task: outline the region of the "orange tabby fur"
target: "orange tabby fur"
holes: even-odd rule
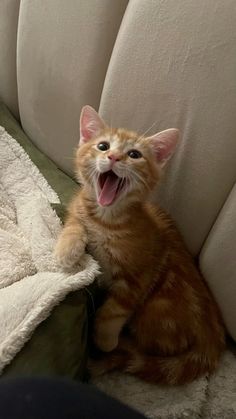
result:
[[[166,384],[182,384],[193,380],[206,373],[211,373],[216,368],[225,344],[224,329],[218,308],[210,292],[187,250],[180,235],[169,216],[148,202],[148,196],[161,176],[162,161],[158,161],[151,146],[152,138],[139,137],[136,133],[121,129],[107,128],[91,108],[85,107],[84,112],[95,123],[92,132],[82,132],[81,137],[87,136],[77,151],[76,162],[76,172],[83,185],[69,207],[67,220],[56,247],[56,254],[63,266],[67,268],[74,265],[84,253],[86,246],[99,262],[108,288],[107,298],[96,314],[94,330],[94,340],[97,347],[107,353],[95,365],[93,369],[95,373],[102,373],[108,370],[117,369],[128,372],[148,381]],[[111,150],[103,151],[97,150],[96,145],[105,140],[110,142],[117,159],[114,165],[122,171],[137,174],[136,180],[127,191],[111,205],[105,206],[99,205],[95,184],[97,180],[97,167],[104,171],[104,160],[108,165],[108,156]],[[127,147],[141,150],[143,158],[131,160],[127,155]],[[88,121],[82,121],[82,125],[89,126]]]

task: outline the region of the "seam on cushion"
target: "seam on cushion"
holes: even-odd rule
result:
[[[211,225],[207,235],[202,243],[202,244],[198,253],[197,257],[198,263],[199,261],[199,257],[210,235],[220,215],[232,192],[236,184],[236,181],[234,181],[232,186],[229,191],[227,195],[219,209]]]
[[[16,51],[16,70],[17,88],[17,96],[18,104],[19,114],[19,118],[21,126],[22,126],[21,117],[20,107],[19,98],[19,94],[18,77],[18,73],[19,49],[19,34],[20,28],[19,30],[20,24],[21,13],[22,7],[22,1],[20,0],[19,11],[18,16],[17,33]]]
[[[19,23],[19,19],[21,4],[21,0],[19,0],[18,15],[17,21],[16,34],[16,42],[15,57],[15,61],[16,79],[16,98],[17,102],[18,114],[19,122],[20,120],[20,111],[19,107],[18,92],[18,77],[17,62],[18,44],[18,33]]]
[[[129,4],[129,0],[127,0],[125,9],[124,10],[123,15],[120,21],[120,23],[117,29],[116,36],[115,36],[111,51],[110,56],[106,69],[105,73],[104,71],[104,76],[103,81],[101,87],[101,89],[99,101],[98,112],[99,112],[101,101],[102,96],[103,94],[104,86],[107,75],[107,74],[110,64],[113,54],[114,48],[116,44],[118,35],[119,35],[120,29],[122,25],[123,21],[127,11],[127,8]]]
[[[116,48],[117,41],[120,31],[121,28],[123,24],[123,22],[126,16],[128,7],[130,2],[129,0],[127,2],[127,3],[123,16],[121,20],[120,25],[117,32],[116,38],[115,38],[113,46],[110,57],[105,74],[104,81],[103,79],[103,84],[100,96],[99,107],[98,111],[100,114],[100,110],[101,100],[103,95],[104,87],[107,77],[107,75],[110,65],[114,52],[115,46]]]

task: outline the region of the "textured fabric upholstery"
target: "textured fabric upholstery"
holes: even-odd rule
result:
[[[182,133],[182,138],[177,152],[167,170],[166,178],[154,200],[158,199],[174,218],[183,234],[189,249],[195,257],[200,254],[200,264],[207,280],[221,307],[229,330],[236,338],[236,315],[233,299],[236,289],[236,236],[234,231],[236,206],[233,187],[236,180],[236,28],[236,0],[179,0],[121,0],[117,1],[103,0],[84,1],[80,0],[53,0],[49,2],[24,0],[20,6],[17,45],[17,79],[20,116],[23,128],[35,144],[67,172],[72,173],[72,155],[79,136],[79,114],[83,104],[89,104],[100,110],[101,115],[114,126],[124,126],[135,129],[142,133],[150,128],[149,134],[165,128],[178,127]],[[14,59],[4,59],[5,69],[0,70],[0,95],[14,108],[12,92],[16,85],[3,85],[8,71],[15,72]],[[11,27],[11,35],[6,33],[5,40],[0,39],[0,45],[12,44],[14,29]],[[6,13],[7,0],[3,0],[0,7]],[[11,7],[18,2],[11,0]],[[12,27],[10,21],[4,26]],[[11,45],[11,52],[16,47]]]

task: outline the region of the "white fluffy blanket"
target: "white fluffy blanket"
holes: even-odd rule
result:
[[[52,309],[70,292],[89,285],[94,279],[98,272],[98,266],[91,256],[86,255],[81,266],[81,271],[73,275],[67,275],[59,271],[53,258],[52,252],[56,238],[61,228],[60,220],[51,207],[49,203],[59,203],[59,199],[24,151],[14,139],[0,125],[0,374],[3,369],[13,358],[31,336],[37,325],[49,316]]]

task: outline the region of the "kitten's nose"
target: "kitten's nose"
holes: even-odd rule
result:
[[[121,159],[118,155],[110,154],[109,153],[108,157],[113,163],[120,160]]]

